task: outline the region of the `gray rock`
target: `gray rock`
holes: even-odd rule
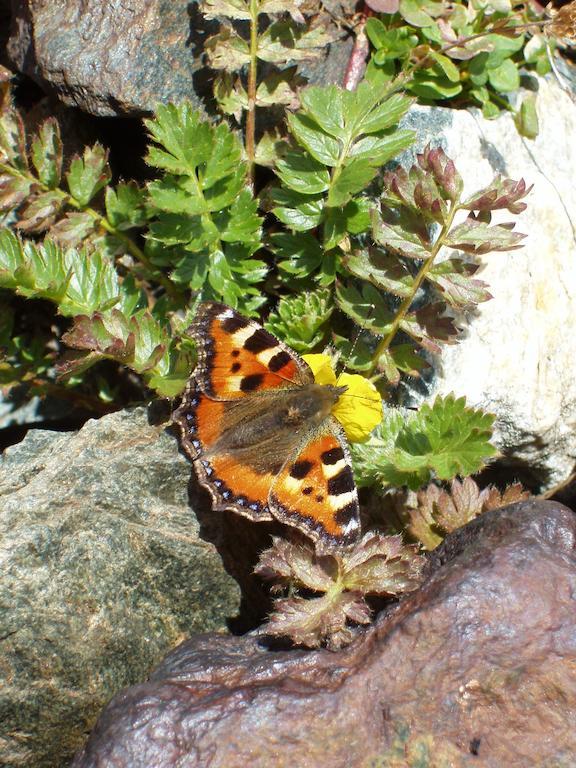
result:
[[[66,765],[105,702],[118,690],[147,676],[150,670],[168,650],[190,633],[225,629],[226,619],[238,613],[239,589],[225,572],[215,546],[201,537],[200,526],[188,503],[189,462],[179,454],[176,438],[159,426],[149,424],[145,408],[91,420],[77,433],[29,432],[23,442],[7,450],[0,462],[0,635],[2,642],[0,673],[0,765],[55,768]]]
[[[158,102],[180,101],[188,97],[198,108],[203,109],[203,98],[211,94],[210,78],[202,60],[204,38],[218,29],[216,21],[206,22],[198,11],[196,0],[133,0],[129,3],[120,3],[113,0],[66,0],[56,3],[46,0],[12,0],[12,27],[7,49],[12,65],[33,79],[45,90],[69,106],[76,106],[87,112],[100,116],[141,115],[151,111]],[[334,51],[323,61],[315,62],[302,71],[314,82],[336,82],[342,79],[351,45],[350,41],[333,47]],[[329,10],[339,15],[342,3],[350,9],[355,5],[350,0],[340,3],[331,1]]]
[[[346,649],[339,651],[268,650],[260,637],[196,636],[173,651],[146,682],[120,693],[105,710],[84,749],[77,755],[72,768],[325,768],[399,768],[437,766],[488,768],[573,765],[576,751],[576,689],[573,676],[576,659],[576,516],[560,504],[530,500],[489,512],[453,534],[432,555],[428,579]]]
[[[488,184],[497,173],[535,185],[527,199],[528,209],[516,218],[506,213],[494,222],[516,219],[516,230],[527,235],[522,249],[480,257],[484,266],[476,275],[487,283],[493,299],[481,305],[471,318],[460,344],[443,348],[441,357],[433,361],[435,369],[429,399],[441,394],[465,395],[468,403],[496,414],[496,442],[510,468],[531,486],[549,488],[564,481],[572,473],[576,460],[576,337],[574,330],[576,311],[576,185],[573,178],[576,165],[576,102],[551,79],[539,79],[537,103],[541,131],[534,141],[519,137],[510,114],[489,122],[477,112],[420,107],[411,110],[407,123],[417,131],[417,150],[429,143],[442,146],[454,161],[465,182],[465,194],[470,194]]]

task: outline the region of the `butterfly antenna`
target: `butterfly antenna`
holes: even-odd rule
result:
[[[363,329],[358,325],[350,348],[347,355],[346,359],[343,363],[342,370],[336,372],[337,377],[344,371],[347,365],[352,358],[353,353],[358,343],[360,335]],[[375,304],[369,304],[368,311],[366,316],[366,320],[372,319],[375,308]],[[339,361],[341,358],[339,356]]]

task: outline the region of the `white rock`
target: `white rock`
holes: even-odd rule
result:
[[[480,305],[477,312],[470,316],[463,340],[457,345],[444,347],[441,358],[434,361],[435,372],[428,399],[452,392],[497,415],[495,440],[507,463],[518,468],[519,473],[548,488],[564,481],[575,470],[576,454],[576,103],[551,79],[539,80],[537,104],[541,132],[534,141],[519,137],[510,114],[489,122],[476,112],[420,107],[411,111],[406,122],[418,131],[417,150],[429,143],[442,146],[464,179],[466,195],[484,187],[498,173],[516,180],[522,177],[535,187],[526,199],[528,209],[515,218],[506,212],[495,221],[517,221],[516,230],[527,235],[524,248],[506,253],[492,253],[482,257],[483,268],[475,275],[488,283],[493,299]]]

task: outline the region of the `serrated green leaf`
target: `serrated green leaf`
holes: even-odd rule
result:
[[[404,95],[398,94],[394,94],[373,107],[366,116],[362,119],[361,126],[362,133],[367,134],[379,133],[392,127],[398,123],[401,118],[405,115],[412,104],[414,100]]]
[[[271,235],[274,252],[279,260],[278,267],[282,270],[296,277],[307,277],[315,272],[321,265],[323,258],[323,250],[317,238],[304,232],[297,235],[279,232]]]
[[[379,249],[358,250],[348,256],[345,260],[345,266],[352,274],[400,297],[411,295],[413,288],[414,278],[406,266],[395,257]]]
[[[109,222],[117,229],[123,231],[131,228],[144,226],[146,219],[146,213],[144,209],[145,193],[133,182],[118,184],[117,188],[107,187],[105,198],[106,214]]]
[[[10,230],[2,229],[0,233],[0,286],[11,289],[28,298],[43,298],[57,303],[60,314],[67,316],[93,312],[113,306],[119,299],[121,290],[116,272],[112,263],[101,256],[98,252],[88,253],[71,249],[64,251],[48,239],[38,247],[30,241],[23,244]]]
[[[360,327],[377,334],[385,335],[389,330],[394,316],[385,301],[381,293],[373,286],[369,284],[363,284],[360,291],[352,284],[336,284],[336,296],[339,307]]]
[[[464,476],[479,471],[490,457],[495,456],[496,450],[490,442],[494,417],[481,411],[466,407],[464,398],[455,399],[453,395],[443,398],[438,396],[432,406],[424,404],[416,414],[404,413],[392,410],[386,410],[383,421],[365,444],[353,444],[352,449],[356,476],[363,484],[406,485],[414,491],[435,477],[447,480],[459,475]]]
[[[326,133],[338,140],[343,139],[345,122],[343,106],[344,91],[333,84],[323,87],[313,86],[303,89],[300,95],[302,107]]]
[[[41,125],[37,135],[33,138],[31,149],[31,159],[40,181],[50,189],[55,189],[60,182],[62,166],[62,145],[58,123],[54,118],[49,118]]]
[[[307,231],[319,225],[324,207],[324,200],[322,196],[304,195],[289,189],[275,188],[272,192],[272,201],[279,204],[272,208],[274,215],[288,227],[295,231]]]
[[[306,149],[316,160],[325,165],[332,167],[338,164],[339,159],[342,147],[340,142],[324,132],[318,126],[312,119],[305,114],[297,113],[288,116],[288,123],[290,130],[300,145]]]
[[[111,173],[108,163],[108,153],[101,145],[97,144],[92,147],[86,147],[82,158],[76,156],[71,162],[69,171],[66,175],[68,187],[71,194],[80,206],[87,206],[96,194],[108,184],[111,178]]]
[[[219,230],[221,240],[228,242],[239,242],[252,244],[256,248],[260,243],[262,218],[257,215],[258,203],[253,199],[251,191],[247,189],[243,189],[234,201],[227,212],[219,217],[215,216],[215,223]]]
[[[337,207],[345,205],[351,198],[352,196],[366,188],[376,173],[376,169],[366,157],[352,158],[342,169],[330,186],[327,202],[327,206]]]
[[[160,218],[150,224],[148,238],[159,241],[168,245],[187,244],[193,243],[197,247],[201,247],[205,243],[203,223],[200,217],[185,216],[180,214],[170,214],[166,213]]]
[[[383,165],[413,144],[416,134],[410,130],[399,130],[397,129],[387,135],[383,133],[381,134],[371,134],[360,139],[353,144],[350,150],[349,156],[355,159],[368,159],[374,167]]]
[[[290,151],[277,163],[276,172],[286,187],[302,194],[310,195],[324,192],[329,188],[330,176],[325,166],[304,152]]]

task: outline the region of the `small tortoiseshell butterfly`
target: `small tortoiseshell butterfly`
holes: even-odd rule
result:
[[[299,529],[314,540],[318,549],[324,551],[352,544],[359,535],[359,506],[346,439],[342,427],[330,413],[345,387],[317,384],[307,363],[264,328],[223,304],[203,303],[190,330],[197,343],[198,364],[173,419],[181,427],[183,448],[193,461],[199,481],[210,491],[216,510],[230,509],[254,520],[278,520]]]

